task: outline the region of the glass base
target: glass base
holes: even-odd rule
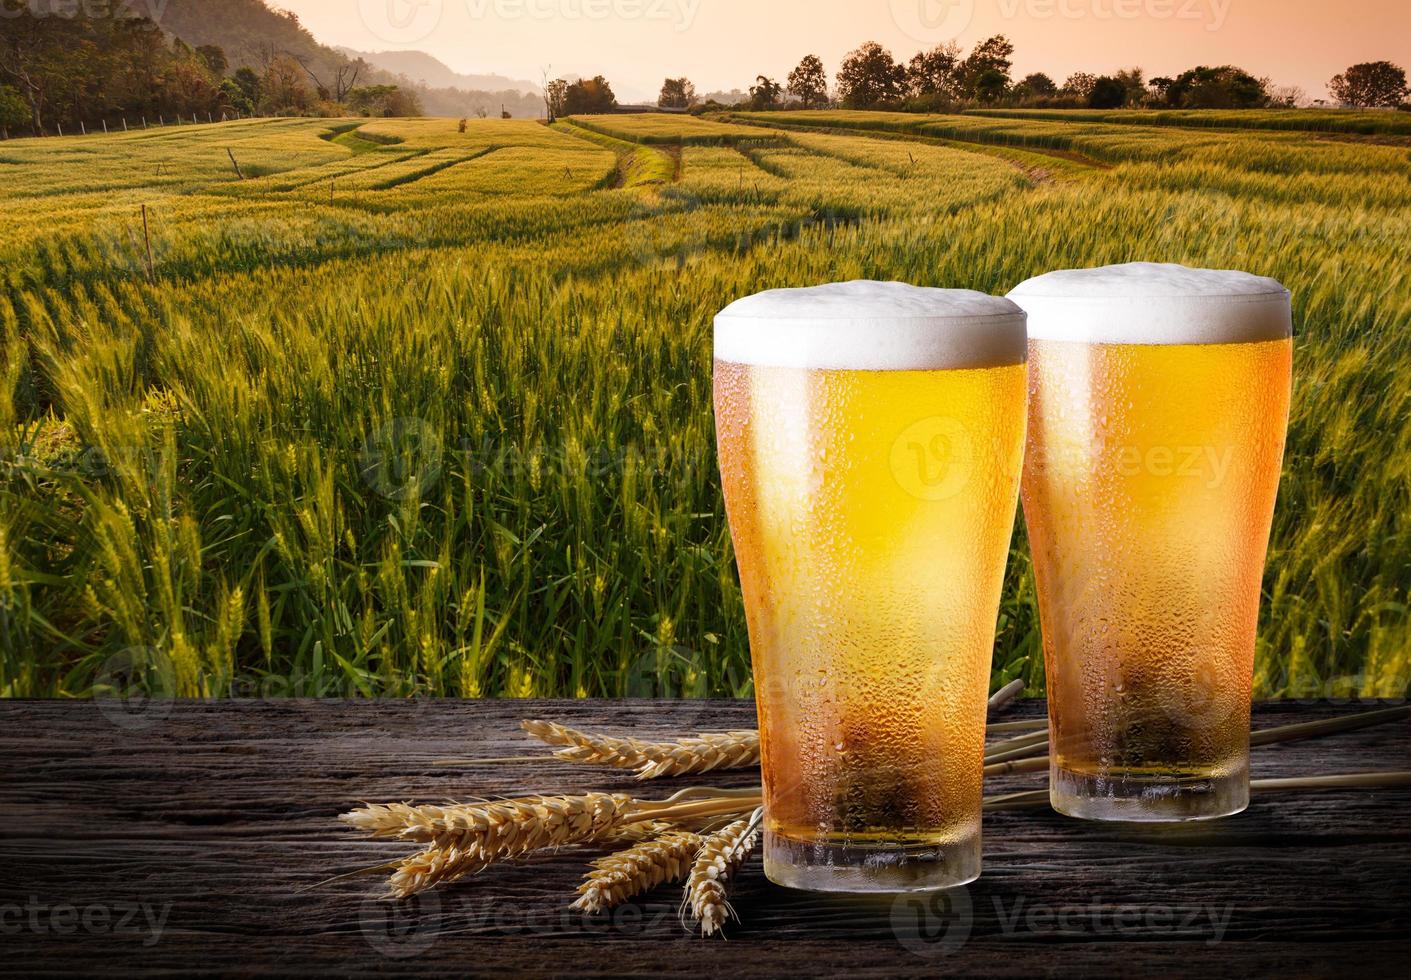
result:
[[[979,832],[959,842],[902,842],[862,846],[794,840],[766,830],[763,854],[765,874],[771,881],[784,887],[817,892],[846,893],[899,893],[943,890],[977,880],[981,870],[981,844]]]
[[[1053,765],[1051,769],[1050,784],[1051,805],[1059,813],[1087,820],[1168,823],[1208,820],[1234,815],[1246,809],[1249,803],[1249,774],[1247,765],[1230,774],[1214,776],[1153,776],[1117,772],[1100,776],[1075,772]]]

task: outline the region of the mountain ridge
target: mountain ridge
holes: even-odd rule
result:
[[[431,88],[494,92],[515,91],[535,95],[539,94],[540,86],[532,82],[497,74],[467,74],[457,72],[429,53],[418,50],[363,51],[344,46],[334,46],[333,50],[353,59],[361,59],[378,69],[407,78]]]
[[[295,57],[315,78],[330,80],[353,60],[345,51],[319,41],[300,21],[294,13],[273,8],[263,0],[119,0],[130,13],[153,20],[165,33],[191,46],[217,45],[225,52],[231,72],[242,66],[259,70],[279,53]],[[542,108],[537,86],[493,75],[460,75],[425,52],[406,52],[409,64],[427,69],[430,62],[463,84],[432,84],[405,70],[392,70],[380,63],[386,52],[369,57],[358,52],[373,70],[360,76],[359,85],[406,84],[418,93],[427,114],[452,116],[500,113],[503,109],[518,117],[535,118]],[[465,87],[464,80],[482,79],[506,84],[482,88]]]

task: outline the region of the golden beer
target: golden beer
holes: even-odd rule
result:
[[[715,401],[722,479],[748,619],[762,742],[767,875],[778,884],[827,891],[895,891],[948,887],[977,877],[986,701],[1000,589],[1016,511],[1027,393],[1023,316],[1009,302],[980,294],[873,283],[851,283],[806,290],[777,290],[736,303],[716,321]]]
[[[1095,819],[1167,821],[1217,817],[1241,811],[1248,803],[1250,696],[1262,577],[1280,475],[1290,402],[1292,347],[1288,293],[1271,279],[1166,266],[1141,265],[1040,276],[1010,294],[1030,313],[1031,398],[1023,497],[1037,582],[1050,707],[1052,805],[1063,813]]]

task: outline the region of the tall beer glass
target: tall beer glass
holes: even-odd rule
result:
[[[1228,816],[1247,807],[1252,670],[1263,573],[1288,423],[1292,361],[1290,293],[1271,278],[1166,265],[1134,265],[1053,273],[1023,283],[1010,296],[1029,313],[1031,398],[1023,497],[1036,577],[1046,663],[1052,743],[1051,798],[1059,812],[1097,820],[1178,821]]]
[[[975,292],[925,289],[894,283],[855,282],[798,290],[775,290],[741,300],[718,315],[715,330],[715,396],[720,464],[749,627],[761,734],[765,808],[765,871],[776,884],[821,891],[886,892],[943,888],[973,880],[979,874],[982,764],[987,693],[1001,584],[1014,524],[1022,459],[1027,381],[1024,314],[1011,302]]]

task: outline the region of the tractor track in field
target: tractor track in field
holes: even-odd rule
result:
[[[405,186],[441,173],[453,167],[481,159],[499,150],[500,146],[492,144],[471,153],[451,159],[441,160],[425,167],[384,181],[371,186],[370,190],[383,191]]]
[[[1086,172],[1101,172],[1113,169],[1112,165],[1074,151],[1032,147],[1016,147],[979,140],[962,140],[951,137],[935,137],[917,133],[869,129],[865,127],[835,126],[810,126],[796,123],[759,121],[731,116],[730,122],[766,129],[906,142],[943,147],[999,159],[1022,172],[1036,184],[1050,183],[1065,175],[1043,166],[1044,158],[1064,162],[1071,177]]]

